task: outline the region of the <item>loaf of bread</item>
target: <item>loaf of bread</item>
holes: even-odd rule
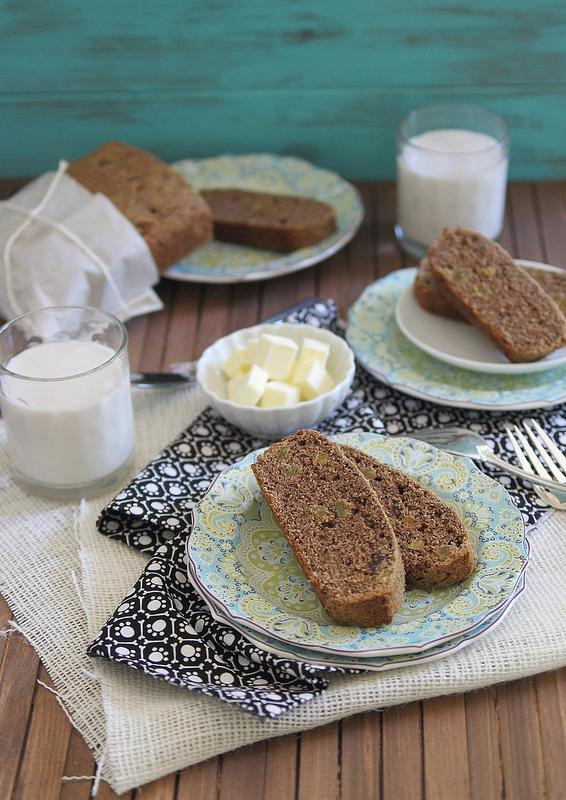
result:
[[[338,446],[316,431],[300,430],[294,434],[272,445],[258,457],[252,468],[261,490],[313,588],[330,617],[342,624],[372,627],[390,623],[403,600],[404,574],[400,551],[390,522],[368,481]]]
[[[438,283],[433,277],[429,267],[427,259],[423,259],[420,263],[413,287],[415,296],[420,306],[425,310],[438,315],[457,320],[464,321],[462,316],[452,306],[442,291]],[[565,315],[566,313],[566,269],[561,273],[527,265],[522,265],[528,274],[538,282],[543,289],[554,301]]]
[[[483,330],[512,362],[526,362],[538,360],[566,343],[566,319],[556,304],[535,280],[498,244],[473,231],[459,228],[446,230],[428,247],[428,262],[431,273],[454,308],[468,321]]]
[[[233,188],[203,189],[202,195],[212,210],[214,222],[214,235],[216,239],[254,247],[283,252],[289,252],[315,244],[336,231],[335,211],[327,204],[310,198],[266,193]]]
[[[472,573],[476,564],[475,552],[466,528],[454,510],[429,491],[400,471],[382,463],[367,454],[349,446],[341,446],[343,451],[369,481],[390,520],[397,538],[405,571],[406,588],[432,589],[462,581]]]
[[[208,242],[212,237],[212,215],[206,203],[184,178],[160,160],[142,149],[117,141],[113,141],[105,144],[77,161],[71,162],[67,173],[92,192],[105,194],[125,217],[136,227],[151,251],[158,268],[163,271],[193,250]]]

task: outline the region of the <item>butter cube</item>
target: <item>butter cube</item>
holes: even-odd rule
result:
[[[261,408],[282,407],[288,407],[296,404],[300,402],[300,392],[299,388],[290,384],[279,381],[269,381],[264,392],[259,404]]]
[[[222,370],[228,378],[232,378],[239,370],[249,366],[251,362],[248,353],[247,348],[241,346],[237,346],[232,349],[229,355],[222,364]]]
[[[335,382],[320,362],[315,360],[306,362],[299,363],[293,376],[293,383],[300,388],[302,398],[308,400],[313,399],[331,390],[335,386]]]
[[[288,338],[271,334],[262,334],[260,338],[261,347],[264,348],[262,361],[259,363],[267,373],[271,379],[282,381],[286,380],[290,372],[299,349],[297,344],[292,340]]]
[[[330,351],[330,345],[313,338],[305,337],[302,343],[299,359],[299,363],[311,361],[319,361],[324,368],[326,366]]]
[[[228,399],[240,405],[255,406],[263,394],[268,381],[268,376],[267,372],[257,365],[253,364],[249,370],[240,369],[227,383],[227,389]]]
[[[249,362],[261,365],[264,357],[265,345],[261,341],[260,337],[252,337],[247,342],[247,350]]]

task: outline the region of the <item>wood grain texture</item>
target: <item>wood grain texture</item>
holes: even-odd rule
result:
[[[470,796],[470,784],[465,707],[465,697],[460,695],[449,697],[439,697],[423,702],[423,736],[425,797],[437,800],[467,800]]]
[[[300,769],[298,779],[298,785],[297,800],[312,800],[312,798],[324,798],[324,800],[339,800],[339,723],[333,723],[329,725],[302,733],[300,739]]]
[[[383,712],[382,738],[383,746],[383,800],[423,800],[423,750],[422,727],[422,704],[417,702],[407,705],[388,709]]]
[[[29,720],[26,743],[15,787],[14,796],[15,800],[25,800],[29,798],[41,796],[42,800],[57,800],[60,795],[71,728],[70,723],[59,706],[56,696],[44,686],[53,687],[46,670],[41,666],[39,673],[39,678],[45,686],[36,684],[33,707]],[[49,745],[50,758],[44,758],[46,745]]]
[[[3,122],[3,146],[0,150],[0,174],[31,174],[54,167],[60,157],[74,158],[110,138],[120,138],[148,147],[167,160],[218,153],[265,150],[303,155],[352,177],[391,178],[394,173],[394,129],[400,117],[410,109],[433,102],[474,102],[502,113],[509,121],[513,134],[511,175],[525,179],[557,178],[566,176],[564,95],[566,87],[566,7],[555,0],[455,2],[451,0],[404,2],[359,0],[347,15],[340,0],[284,0],[275,4],[252,0],[237,4],[213,0],[195,5],[173,0],[158,10],[150,2],[80,4],[57,0],[41,6],[31,0],[8,0],[0,5],[0,110]]]
[[[516,800],[529,800],[546,797],[545,777],[538,711],[535,693],[531,677],[521,681],[498,687],[497,691],[500,729],[500,745],[505,795]],[[529,730],[529,740],[526,749],[523,734],[525,730]]]
[[[340,774],[340,800],[355,800],[355,798],[375,798],[380,794],[382,767],[382,758],[381,751],[382,743],[381,726],[382,716],[380,712],[370,712],[363,715],[359,715],[342,721],[342,730],[340,756],[341,769]]]
[[[499,748],[498,722],[495,690],[488,688],[466,695],[465,700],[465,708],[468,752],[471,800],[496,800],[502,795],[503,787]]]
[[[303,733],[270,740],[206,761],[122,795],[120,800],[314,800],[443,800],[566,800],[566,669],[461,696],[450,696],[361,715]],[[230,287],[213,287],[162,281],[158,290],[166,305],[163,312],[128,323],[132,367],[158,370],[173,361],[195,358],[214,338],[267,317],[304,297],[316,295],[336,297],[341,311],[376,277],[413,262],[401,255],[394,242],[395,194],[392,184],[361,184],[367,215],[356,239],[333,259],[299,273],[264,283]],[[36,683],[40,664],[32,648],[18,633],[0,642],[0,800],[59,798],[63,800],[88,800],[92,782],[61,783],[63,775],[93,775],[95,764],[87,747],[68,722],[55,697]],[[502,242],[516,255],[566,264],[566,183],[511,184]],[[103,781],[96,800],[116,800],[117,796]],[[0,182],[0,197],[8,196],[19,182]],[[4,627],[12,612],[0,601],[0,628]]]

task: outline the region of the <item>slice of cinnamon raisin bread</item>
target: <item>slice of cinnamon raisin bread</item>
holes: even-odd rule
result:
[[[476,564],[475,552],[465,527],[455,511],[433,494],[403,473],[350,446],[341,445],[343,452],[358,468],[369,481],[391,521],[400,547],[405,573],[407,588],[431,589],[459,582],[471,574]]]
[[[464,318],[484,331],[512,362],[526,362],[538,360],[566,343],[566,319],[556,304],[535,280],[499,245],[476,232],[461,228],[445,230],[428,248],[428,261],[432,274],[451,303]]]
[[[294,434],[272,445],[259,456],[252,468],[259,485],[273,513],[319,599],[329,615],[342,624],[372,627],[390,623],[403,600],[404,584],[404,571],[398,544],[390,522],[368,481],[338,446],[316,431],[300,430]]]

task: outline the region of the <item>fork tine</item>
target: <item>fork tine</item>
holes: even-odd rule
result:
[[[527,421],[523,419],[523,424],[528,435],[531,440],[556,480],[560,483],[566,483],[566,477],[554,463],[535,435]]]
[[[540,476],[547,479],[552,480],[551,477],[532,448],[530,444],[516,424],[514,430],[516,436],[523,448],[525,453],[536,473]]]
[[[506,432],[516,454],[520,464],[523,469],[528,472],[534,474],[534,471],[531,466],[520,447],[511,430],[509,427],[506,427]]]
[[[546,445],[551,454],[552,454],[563,469],[566,470],[566,458],[554,442],[536,420],[531,418],[528,422],[533,425],[540,436]]]

